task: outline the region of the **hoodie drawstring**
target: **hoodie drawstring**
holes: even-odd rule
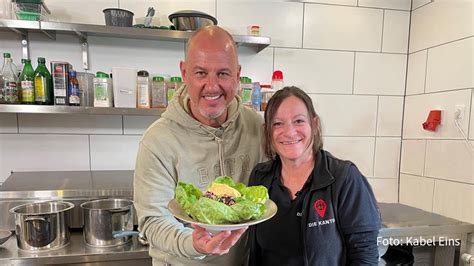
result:
[[[223,140],[223,139],[216,137],[214,138],[216,139],[218,146],[218,152],[220,168],[220,174],[221,176],[225,176],[224,159],[223,144],[222,146]]]

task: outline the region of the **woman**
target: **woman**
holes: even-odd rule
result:
[[[259,164],[254,168],[250,177],[249,185],[263,185],[268,188],[270,198],[278,205],[278,212],[273,218],[261,224],[251,227],[250,232],[251,250],[250,265],[378,265],[377,237],[380,226],[380,217],[375,198],[369,184],[353,163],[337,159],[322,149],[322,142],[320,121],[315,111],[310,97],[298,87],[286,87],[279,91],[270,99],[265,112],[264,147],[266,155],[273,160]]]

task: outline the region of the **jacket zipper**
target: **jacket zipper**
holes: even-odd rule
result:
[[[305,226],[308,214],[308,207],[306,206],[308,201],[308,198],[311,196],[312,192],[313,191],[308,191],[308,193],[304,199],[303,204],[301,228],[302,233],[303,245],[303,249],[304,265],[309,265],[308,260],[307,253],[306,234]]]

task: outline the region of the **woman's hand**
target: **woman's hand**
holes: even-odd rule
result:
[[[204,254],[215,255],[222,255],[228,253],[231,247],[235,245],[238,240],[247,229],[248,227],[243,228],[238,230],[230,231],[222,231],[215,235],[212,235],[203,228],[199,226],[193,224],[194,231],[192,235],[194,248],[199,252]]]

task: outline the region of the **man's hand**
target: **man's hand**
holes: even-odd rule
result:
[[[205,254],[218,255],[222,255],[228,253],[231,247],[235,245],[235,244],[241,236],[247,229],[247,227],[238,230],[230,231],[222,231],[215,235],[212,235],[203,228],[194,224],[191,226],[195,229],[192,235],[194,248],[199,252]]]

